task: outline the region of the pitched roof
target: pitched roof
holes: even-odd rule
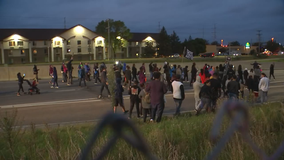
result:
[[[60,35],[62,33],[68,30],[69,29],[0,29],[0,40],[2,40],[14,34],[17,34],[26,38],[30,40],[50,40],[55,37]]]
[[[149,36],[153,38],[155,40],[157,40],[159,37],[159,33],[141,33],[133,32],[135,33],[130,33],[132,34],[132,38],[127,41],[134,42],[140,42],[142,41]]]

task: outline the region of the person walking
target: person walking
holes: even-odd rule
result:
[[[136,81],[134,80],[138,81],[137,76],[137,67],[136,69],[135,64],[133,64],[132,69],[132,81]]]
[[[199,75],[198,77],[197,75],[196,80],[193,84],[194,97],[195,101],[195,110],[197,111],[200,105],[201,101],[199,95],[201,89],[203,85],[201,82],[201,79]]]
[[[104,66],[101,73],[101,88],[99,98],[98,96],[99,99],[102,98],[102,93],[104,89],[105,87],[108,93],[108,97],[110,98],[110,92],[108,86],[107,78],[106,67]],[[121,83],[121,78],[120,81]]]
[[[84,67],[85,73],[85,79],[86,81],[90,81],[90,74],[91,76],[90,72],[90,68],[88,64],[89,63],[85,63]]]
[[[22,84],[23,86],[24,76],[22,76],[20,72],[18,74],[17,72],[18,84],[19,88],[18,89],[17,96],[20,96],[20,91],[23,90],[21,91],[25,94],[24,90]]]
[[[113,109],[114,113],[116,113],[116,110],[118,106],[119,104],[120,106],[121,107],[124,114],[126,114],[128,112],[125,108],[123,101],[123,94],[124,90],[121,84],[121,79],[116,79],[116,87],[114,92],[115,92],[114,104],[114,108]]]
[[[201,69],[199,75],[200,78],[201,76],[201,81],[203,85],[205,82],[205,74],[203,69]]]
[[[52,83],[53,77],[52,79],[53,71],[53,66],[51,64],[49,67],[49,76],[51,77],[51,81],[50,79],[49,84],[52,84],[53,86],[53,81]]]
[[[149,114],[151,118],[151,103],[150,94],[146,92],[145,87],[146,83],[145,86],[143,83],[141,86],[142,89],[140,93],[139,94],[139,98],[141,99],[141,103],[143,110],[143,122],[146,122],[147,114]]]
[[[66,66],[67,66],[68,74],[68,80],[67,85],[71,85],[72,83],[72,77],[73,79],[72,74],[73,69],[71,68],[73,68],[72,65],[73,57],[71,57],[71,58],[68,62]]]
[[[67,74],[68,70],[64,63],[63,63],[61,68],[62,72],[63,78],[62,82],[67,82]]]
[[[261,72],[260,68],[261,67],[257,66],[256,67],[254,70],[254,79],[257,79],[259,81],[260,80]]]
[[[141,90],[138,85],[138,81],[134,81],[134,84],[128,88],[128,92],[130,96],[130,104],[129,119],[131,119],[132,113],[134,106],[134,105],[136,106],[137,118],[140,118],[140,113],[141,115],[139,108],[140,99],[139,98],[139,94]]]
[[[238,94],[240,89],[240,85],[239,82],[236,81],[237,78],[234,74],[231,80],[228,84],[227,86],[228,94],[229,98],[231,99],[236,98],[234,99],[238,99]]]
[[[242,66],[240,64],[238,67],[238,74],[239,78],[241,81],[242,83],[243,81],[243,75]]]
[[[196,68],[196,64],[194,63],[192,64],[191,73],[191,78],[190,85],[191,85],[196,81],[196,77],[197,73],[198,72]]]
[[[58,85],[58,76],[56,67],[53,67],[53,76],[52,74],[53,82],[53,86],[52,84],[51,88],[59,88]],[[55,87],[55,85],[56,85],[56,86]]]
[[[265,73],[262,73],[261,76],[261,80],[260,78],[258,89],[259,87],[259,94],[261,103],[267,102],[268,93],[270,80],[267,77]]]
[[[176,116],[180,115],[180,109],[183,101],[185,97],[184,88],[184,86],[182,82],[181,81],[181,77],[180,75],[176,75],[176,79],[172,82],[173,94],[173,98],[176,105],[176,110],[174,116]]]
[[[274,69],[275,63],[273,63],[270,65],[270,69],[269,78],[270,80],[272,75],[275,80],[274,72]]]
[[[78,74],[79,82],[79,87],[83,87],[81,85],[82,80],[84,82],[84,86],[86,86],[86,78],[87,74],[85,72],[85,67],[83,67],[79,66]]]
[[[188,81],[187,82],[189,81],[188,78],[189,80],[188,75],[189,69],[188,71],[188,66],[185,66],[185,68],[183,68],[184,77],[184,81]],[[191,85],[191,84],[190,83],[190,85]]]
[[[154,78],[153,77],[154,67],[153,68],[153,63],[152,61],[149,65],[150,79]]]
[[[248,75],[249,75],[248,70],[246,67],[243,74],[244,84],[247,85]]]
[[[95,81],[94,84],[97,84],[98,80],[101,84],[101,81],[99,77],[99,70],[98,63],[95,63],[94,66],[93,70],[94,68],[94,77]]]
[[[159,72],[154,72],[153,74],[154,80],[149,83],[146,88],[146,92],[150,93],[151,97],[151,110],[152,114],[151,115],[151,120],[149,121],[155,121],[156,113],[158,114],[156,122],[160,122],[162,117],[163,112],[165,105],[164,94],[168,93],[167,92],[167,88],[166,85],[162,82],[160,81],[161,73]]]
[[[140,85],[145,83],[146,81],[146,79],[145,72],[144,72],[142,67],[141,67],[139,72],[138,73]]]
[[[212,94],[211,98],[212,104],[212,111],[214,112],[216,108],[218,98],[222,97],[221,96],[221,82],[218,78],[218,74],[216,73],[214,73],[213,76],[213,78],[208,81],[210,81],[210,85]]]
[[[197,109],[196,116],[197,114],[197,117],[205,106],[205,110],[208,112],[210,112],[211,104],[211,94],[212,96],[211,92],[210,81],[206,81],[202,87],[199,94],[199,98],[201,99],[201,104],[199,108]]]
[[[38,72],[39,70],[35,64],[33,68],[34,80],[35,78],[38,83]]]
[[[131,75],[130,66],[127,65],[126,67],[125,74],[125,81],[124,86],[129,85],[127,86],[131,86]]]

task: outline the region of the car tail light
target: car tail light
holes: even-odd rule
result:
[[[214,53],[212,53],[212,57],[214,57]]]

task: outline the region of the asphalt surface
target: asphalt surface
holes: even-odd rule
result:
[[[41,94],[27,95],[23,95],[17,98],[16,94],[18,86],[16,81],[0,82],[0,108],[1,113],[10,112],[16,109],[19,120],[21,125],[39,124],[57,124],[78,123],[98,120],[107,113],[113,110],[110,99],[106,97],[108,92],[104,91],[102,99],[98,99],[100,88],[100,84],[94,84],[95,81],[87,82],[87,87],[78,87],[78,80],[74,79],[74,85],[68,86],[64,83],[59,82],[59,89],[51,89],[47,79],[39,81],[38,87],[41,91]],[[269,101],[283,100],[284,74],[284,70],[276,70],[275,72],[276,80],[271,80],[270,90],[268,94],[269,98]],[[194,110],[194,104],[193,91],[188,82],[185,82],[186,98],[183,102],[181,110],[184,111],[189,111]],[[166,114],[172,115],[175,110],[175,105],[172,98],[172,96],[169,92],[166,96],[166,106],[164,112]],[[124,97],[124,101],[126,109],[129,110],[129,97],[125,90]],[[24,88],[26,92],[29,86],[24,82]],[[135,108],[132,117],[136,117],[136,112]],[[122,113],[120,108],[118,106],[118,113]],[[248,91],[245,91],[245,95],[248,95]]]

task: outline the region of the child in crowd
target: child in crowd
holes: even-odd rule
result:
[[[141,92],[139,93],[139,97],[141,100],[141,102],[143,110],[143,121],[146,122],[146,119],[148,112],[150,115],[151,111],[151,105],[150,98],[150,94],[145,91],[146,86],[143,84],[141,84],[141,88],[142,88]]]

